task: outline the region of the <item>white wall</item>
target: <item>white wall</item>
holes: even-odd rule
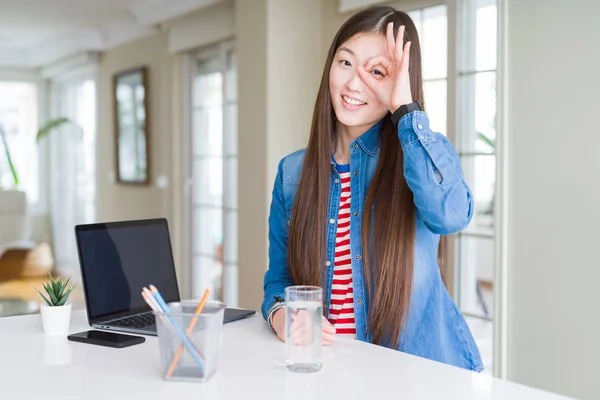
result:
[[[268,99],[268,142],[269,162],[268,166],[269,204],[272,187],[280,159],[290,153],[307,146],[317,93],[320,83],[325,60],[321,35],[322,27],[322,0],[271,0],[269,4],[267,49],[268,63],[267,71]]]
[[[600,280],[598,249],[600,218],[600,128],[600,51],[598,46],[600,2],[589,0],[509,0],[508,24],[509,44],[508,78],[509,82],[508,124],[509,154],[509,206],[511,211],[509,226],[509,379],[529,385],[585,399],[600,399],[600,379],[596,376],[600,370],[600,328],[598,287]]]
[[[97,177],[97,221],[104,221],[158,217],[170,217],[172,208],[170,190],[157,187],[157,178],[164,176],[170,183],[171,149],[170,129],[171,125],[171,90],[170,81],[172,60],[167,51],[167,33],[160,32],[104,53],[99,67],[98,88]],[[149,110],[148,114],[149,130],[149,154],[150,184],[146,186],[138,186],[115,183],[115,145],[113,91],[113,77],[115,73],[140,66],[148,66],[148,78]]]
[[[181,52],[195,49],[205,45],[233,37],[235,32],[235,14],[232,0],[227,0],[174,20],[168,23],[169,37],[169,52]]]
[[[278,162],[285,155],[295,150],[306,146],[311,118],[323,64],[321,41],[321,0],[308,0],[301,2],[293,0],[238,0],[235,4],[236,27],[236,46],[238,54],[239,86],[239,251],[239,305],[259,310],[263,297],[263,277],[268,265],[268,229],[267,225],[269,204]]]
[[[267,98],[266,94],[267,90],[267,13],[268,3],[264,0],[237,0],[235,8],[236,18],[236,31],[245,33],[236,35],[236,43],[238,66],[238,106],[239,166],[238,176],[239,188],[239,232],[239,306],[259,310],[261,298],[261,280],[267,265],[266,243],[267,223],[266,211],[267,195]]]

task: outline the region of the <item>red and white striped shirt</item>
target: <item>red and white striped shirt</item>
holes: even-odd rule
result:
[[[341,180],[341,191],[336,238],[334,266],[330,306],[329,321],[336,329],[336,334],[341,335],[347,335],[356,338],[356,330],[354,310],[353,284],[352,273],[352,260],[350,246],[350,218],[351,214],[350,209],[351,200],[350,181],[350,174],[349,165],[337,165]]]

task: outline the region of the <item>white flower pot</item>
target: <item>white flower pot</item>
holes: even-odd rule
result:
[[[41,304],[41,311],[43,330],[46,335],[68,335],[70,325],[71,307],[71,303],[68,301],[66,305],[52,307],[45,304]]]

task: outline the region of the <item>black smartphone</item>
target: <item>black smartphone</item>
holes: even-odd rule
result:
[[[145,338],[143,337],[96,330],[90,330],[74,334],[68,335],[68,340],[72,341],[92,344],[110,347],[122,348],[145,342]]]

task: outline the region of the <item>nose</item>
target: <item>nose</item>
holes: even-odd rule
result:
[[[363,91],[364,85],[358,73],[354,73],[347,83],[347,86],[350,91],[357,92],[359,93]]]

